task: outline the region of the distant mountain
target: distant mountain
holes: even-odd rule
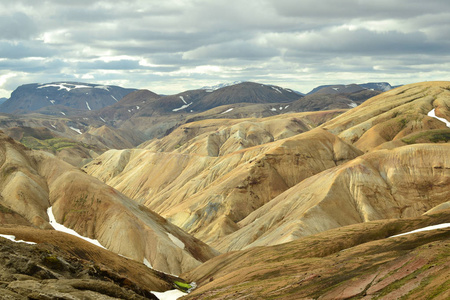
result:
[[[293,103],[290,108],[294,111],[315,111],[335,109],[344,109],[353,108],[361,104],[365,101],[381,93],[381,91],[363,88],[359,85],[354,84],[350,85],[342,85],[326,86],[311,94],[311,93]]]
[[[1,104],[8,100],[8,98],[0,98],[0,104]]]
[[[332,85],[322,85],[317,87],[310,91],[307,95],[313,94],[318,92],[327,93],[352,93],[356,91],[365,89],[379,91],[384,92],[389,90],[393,88],[389,83],[385,82],[371,82],[373,83],[356,84],[342,85],[344,84]]]
[[[70,82],[52,82],[54,83],[38,84],[36,83],[23,85],[19,87],[12,93],[10,98],[0,105],[0,112],[11,113],[26,113],[41,110],[40,112],[47,114],[66,114],[71,112],[63,109],[64,108],[89,111],[99,109],[113,104],[119,101],[126,95],[135,90],[116,86],[102,85],[86,83]]]
[[[372,83],[358,84],[361,86],[367,89],[375,90],[384,92],[392,89],[395,88],[388,83],[386,82],[374,82],[376,83]]]

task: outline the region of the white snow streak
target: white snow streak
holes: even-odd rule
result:
[[[72,89],[87,88],[92,88],[92,87],[84,85],[78,85],[65,83],[61,83],[59,84],[48,84],[41,86],[37,87],[37,89],[39,89],[49,87],[59,87],[58,91],[59,90],[63,90],[64,89],[68,91],[71,91]]]
[[[193,102],[192,102],[188,104],[186,104],[178,108],[171,110],[175,112],[186,108],[193,104]]]
[[[188,294],[186,293],[184,293],[178,290],[168,290],[170,291],[162,292],[151,292],[160,300],[175,300]]]
[[[103,90],[109,91],[108,87],[109,89],[109,86],[96,86],[93,88],[101,89],[105,89]]]
[[[232,111],[234,109],[232,108],[229,109],[221,113],[222,114],[224,114]]]
[[[286,109],[290,106],[288,105],[283,108]]]
[[[332,88],[333,90],[338,91],[339,91],[340,88]]]
[[[282,94],[282,93],[279,89],[275,87],[270,87],[275,90],[279,93]]]
[[[141,108],[138,106],[136,106],[136,109],[139,110]]]
[[[87,101],[86,100],[86,105],[88,109],[88,110],[92,110],[91,109]]]
[[[167,233],[168,236],[175,245],[180,248],[183,249],[185,248],[185,244],[179,239],[170,233]]]
[[[435,108],[433,108],[428,114],[428,116],[438,119],[438,120],[443,122],[447,125],[446,126],[450,128],[450,122],[443,118],[437,117],[435,113]]]
[[[75,131],[80,134],[82,134],[81,130],[73,127],[69,126],[69,128]]]
[[[187,103],[184,98],[183,96],[179,96],[179,98],[185,103],[183,104],[187,104]]]
[[[106,123],[105,119],[104,119],[101,117],[99,117],[102,121]]]
[[[112,94],[111,96],[117,103],[118,101]]]
[[[54,105],[55,104],[55,100],[48,100]]]
[[[411,234],[419,232],[427,231],[432,230],[445,228],[450,227],[450,223],[444,223],[442,224],[441,224],[429,226],[415,230],[408,232],[392,236],[389,238],[396,237]]]
[[[64,112],[61,112],[61,114],[66,115]]]
[[[77,237],[85,240],[95,245],[104,249],[106,249],[105,247],[100,244],[97,240],[91,239],[87,237],[82,236],[75,231],[75,230],[68,228],[61,224],[57,223],[52,211],[52,207],[47,208],[47,213],[49,218],[49,222],[50,224],[55,230],[67,233],[73,235]]]
[[[278,111],[276,110],[278,109],[274,108],[269,109],[272,111]]]
[[[13,235],[6,235],[0,234],[0,237],[2,237],[6,239],[10,240],[17,243],[36,244],[35,242],[31,242],[22,240],[16,240],[16,237]]]
[[[148,268],[153,269],[153,268],[150,262],[145,258],[144,258],[143,262]]]
[[[355,102],[352,101],[350,104],[348,104],[349,107],[354,108],[358,106]]]

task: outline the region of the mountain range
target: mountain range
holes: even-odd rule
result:
[[[147,90],[132,91],[116,103],[92,111],[75,109],[72,115],[0,114],[0,232],[2,293],[16,299],[28,298],[45,299],[62,298],[97,299],[108,297],[126,299],[163,298],[157,293],[177,289],[187,299],[443,299],[450,297],[449,275],[450,235],[450,82],[428,82],[406,85],[382,92],[373,87],[386,88],[386,84],[334,86],[323,87],[316,92],[303,97],[290,90],[274,86],[245,82],[216,89],[187,91],[176,95],[162,96]]]
[[[73,114],[73,111],[96,110],[113,104],[119,101],[127,94],[136,89],[128,89],[116,86],[90,84],[86,83],[70,82],[54,82],[43,84],[27,84],[19,87],[13,91],[10,98],[0,105],[0,112],[17,114],[37,111],[45,114],[58,115],[62,115]]]

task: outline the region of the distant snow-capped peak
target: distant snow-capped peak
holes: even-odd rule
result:
[[[231,86],[242,83],[244,81],[234,81],[236,82],[228,83],[223,83],[212,86],[205,86],[200,89],[205,90],[211,92],[219,89],[225,87]]]

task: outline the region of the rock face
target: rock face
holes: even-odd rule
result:
[[[22,226],[7,226],[3,225],[0,229],[0,271],[2,299],[124,299],[157,299],[150,291],[164,291],[173,288],[173,282],[178,279],[150,269],[141,263],[125,258],[67,234],[51,230],[43,230]],[[20,242],[10,241],[5,237],[11,237],[16,241],[24,241]]]
[[[56,221],[76,231],[81,235],[96,239],[108,249],[141,262],[146,259],[154,268],[177,275],[216,255],[214,250],[179,229],[148,209],[138,204],[110,187],[67,164],[46,153],[30,151],[2,134],[0,147],[1,203],[6,210],[15,212],[8,218],[13,218],[15,223],[22,224],[25,220],[35,227],[50,229],[47,208],[52,206]]]
[[[84,83],[66,82],[53,82],[55,83],[37,84],[29,84],[18,87],[11,95],[9,99],[0,105],[0,111],[8,113],[23,113],[35,111],[46,108],[40,112],[60,115],[61,111],[66,113],[70,113],[70,109],[83,110],[89,111],[96,110],[115,103],[122,99],[126,95],[136,89],[127,89],[116,86],[108,86]]]

